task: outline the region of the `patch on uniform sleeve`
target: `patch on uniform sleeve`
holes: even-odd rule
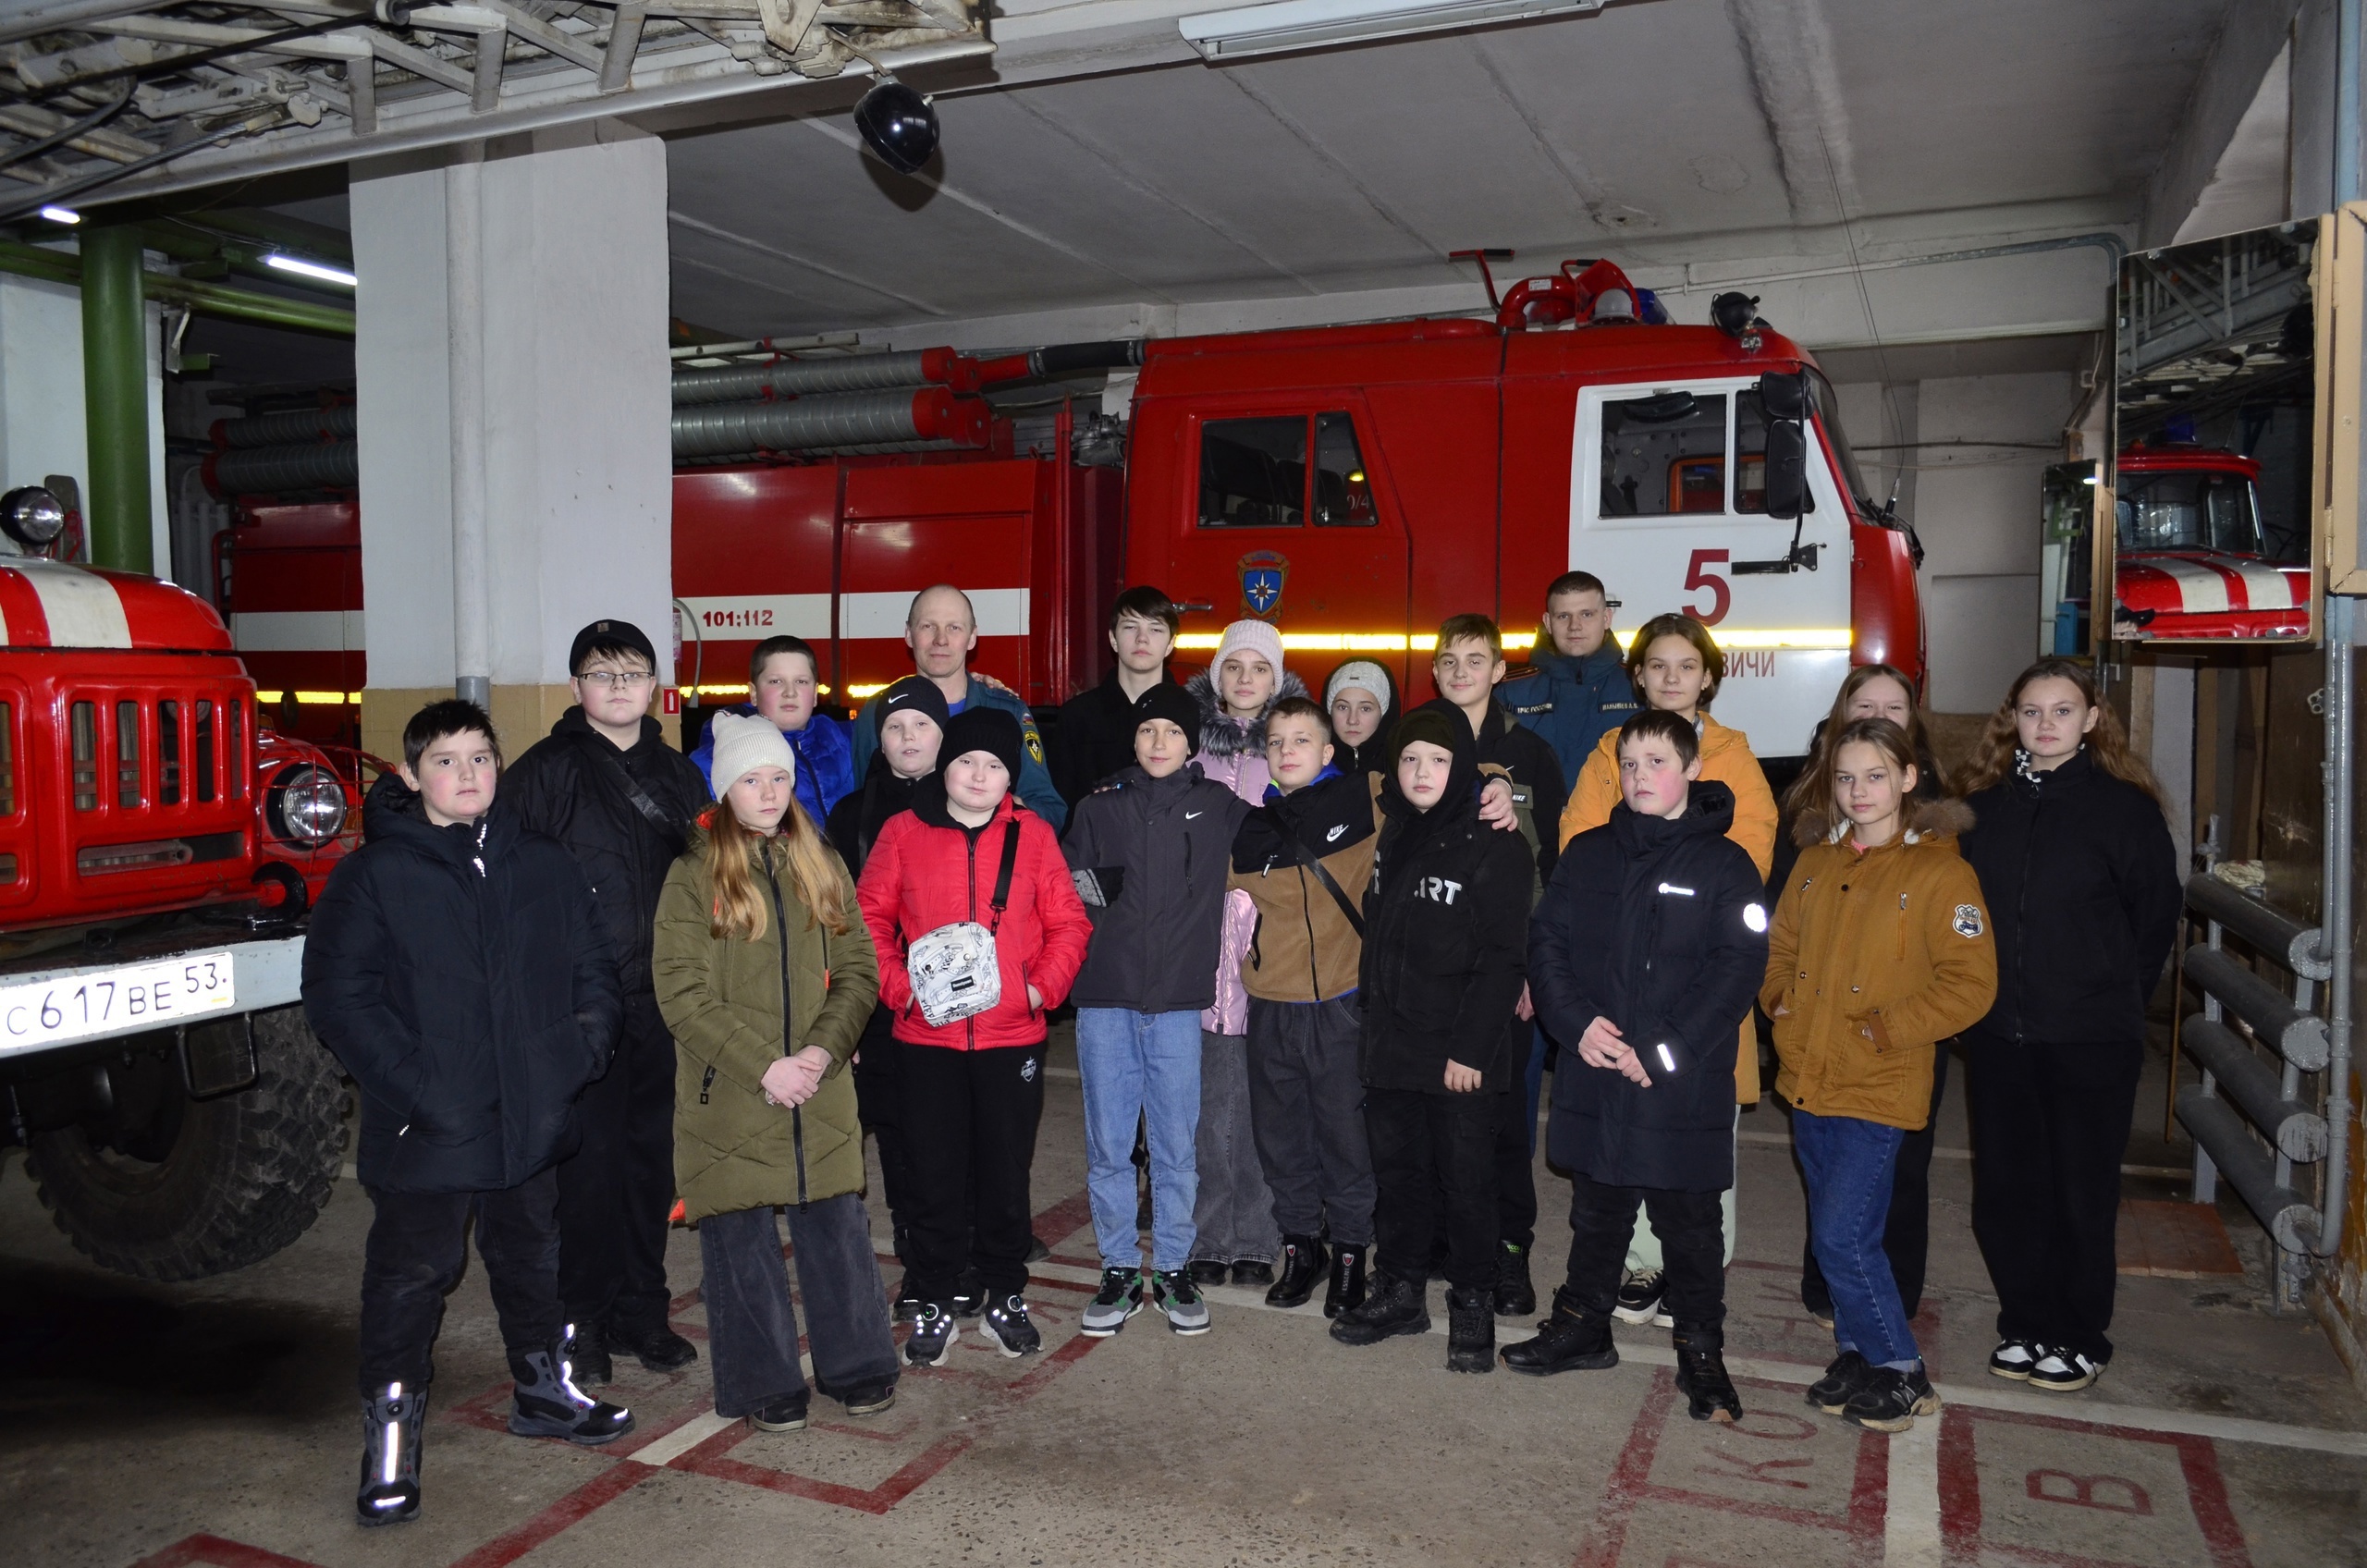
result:
[[[1956,906],[1951,924],[1956,933],[1968,939],[1980,937],[1983,933],[1984,927],[1981,910],[1976,904],[1966,903]]]
[[[1554,703],[1550,700],[1541,703],[1524,704],[1513,704],[1513,711],[1515,715],[1526,716],[1551,713],[1555,708]]]
[[[1039,767],[1046,766],[1045,754],[1037,728],[1031,715],[1023,721],[1023,739],[1027,753]]]

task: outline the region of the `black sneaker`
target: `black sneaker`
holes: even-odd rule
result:
[[[1492,1313],[1500,1317],[1525,1317],[1537,1311],[1537,1297],[1531,1275],[1529,1247],[1507,1242],[1502,1244],[1498,1259],[1498,1271],[1492,1292]]]
[[[841,1398],[844,1408],[850,1416],[866,1416],[883,1413],[894,1405],[896,1399],[896,1384],[892,1378],[885,1381],[864,1384],[847,1391]]]
[[[1153,1290],[1158,1305],[1168,1318],[1173,1331],[1184,1336],[1208,1333],[1211,1326],[1210,1309],[1187,1271],[1158,1271],[1153,1274]]]
[[[1041,1238],[1031,1235],[1031,1243],[1025,1260],[1028,1264],[1044,1260],[1050,1256],[1050,1247]]]
[[[909,1322],[917,1317],[923,1305],[921,1298],[912,1292],[906,1284],[900,1282],[892,1308],[892,1320],[898,1322]]]
[[[1988,1368],[1993,1375],[2011,1380],[2028,1381],[2033,1370],[2047,1353],[2046,1348],[2033,1341],[2008,1339],[1999,1342],[1989,1360]]]
[[[1142,1274],[1138,1268],[1106,1268],[1102,1274],[1099,1292],[1085,1309],[1081,1318],[1081,1332],[1087,1337],[1105,1338],[1120,1333],[1128,1319],[1142,1309],[1144,1295]]]
[[[699,1354],[693,1343],[664,1323],[646,1329],[632,1329],[614,1324],[606,1327],[601,1337],[611,1352],[622,1352],[633,1354],[646,1370],[663,1373],[680,1370],[696,1362]]]
[[[1274,1268],[1269,1261],[1261,1259],[1236,1259],[1232,1266],[1232,1280],[1234,1284],[1245,1286],[1270,1286],[1275,1280]]]
[[[759,1432],[779,1433],[800,1430],[807,1427],[809,1417],[809,1394],[806,1390],[769,1403],[746,1417],[751,1427]]]
[[[1622,1321],[1636,1325],[1674,1326],[1674,1319],[1664,1308],[1665,1275],[1662,1269],[1635,1271],[1625,1276],[1618,1292],[1613,1315]]]
[[[983,1329],[1002,1355],[1014,1358],[1036,1353],[1041,1349],[1040,1334],[1030,1319],[1026,1305],[1021,1296],[1014,1293],[984,1312]]]
[[[588,1324],[578,1327],[574,1337],[570,1360],[572,1379],[578,1386],[587,1388],[605,1386],[614,1381],[613,1362],[600,1325]]]
[[[907,1364],[917,1366],[940,1366],[949,1361],[951,1344],[958,1339],[959,1328],[952,1303],[924,1303],[913,1322],[904,1345],[904,1354]]]
[[[1805,1401],[1830,1415],[1842,1415],[1852,1398],[1865,1383],[1872,1368],[1860,1353],[1853,1349],[1843,1353],[1828,1366],[1822,1377],[1808,1388]]]
[[[1912,1374],[1880,1366],[1870,1367],[1866,1379],[1841,1413],[1845,1421],[1869,1429],[1895,1433],[1912,1429],[1916,1416],[1936,1415],[1942,1408],[1942,1401],[1919,1366]]]
[[[2030,1388],[2054,1392],[2075,1391],[2091,1386],[2103,1373],[2105,1364],[2091,1358],[2081,1353],[2064,1347],[2039,1347],[2039,1358],[2027,1376],[2027,1383]]]
[[[1203,1286],[1225,1284],[1231,1271],[1231,1266],[1220,1260],[1196,1259],[1188,1264],[1187,1270],[1194,1281]]]

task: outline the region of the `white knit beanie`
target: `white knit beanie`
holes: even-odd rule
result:
[[[1325,688],[1324,707],[1329,711],[1343,689],[1354,688],[1364,691],[1372,695],[1383,710],[1388,709],[1392,699],[1392,687],[1386,671],[1379,665],[1371,661],[1355,660],[1344,664],[1331,675]]]
[[[1283,646],[1279,630],[1269,622],[1246,618],[1226,626],[1210,668],[1220,680],[1224,660],[1234,652],[1248,651],[1264,657],[1269,664],[1278,681],[1284,669]]]
[[[713,790],[718,798],[748,772],[762,766],[777,766],[788,771],[794,785],[796,764],[795,753],[784,735],[768,720],[759,716],[742,716],[726,712],[716,715],[709,730],[714,741],[709,775]]]

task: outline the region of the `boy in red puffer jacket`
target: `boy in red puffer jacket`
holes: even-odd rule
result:
[[[918,785],[911,809],[883,827],[861,876],[857,897],[880,957],[879,1003],[893,1014],[893,1037],[910,1047],[900,1066],[900,1094],[914,1189],[905,1290],[923,1303],[904,1348],[911,1366],[942,1366],[958,1333],[955,1297],[964,1268],[976,1272],[986,1305],[985,1330],[1001,1354],[1019,1357],[1041,1347],[1023,1297],[1030,1240],[1029,1166],[1042,1105],[1047,1013],[1065,998],[1086,952],[1091,928],[1053,828],[1011,795],[1024,753],[1018,721],[998,708],[971,707],[947,723],[938,772]]]

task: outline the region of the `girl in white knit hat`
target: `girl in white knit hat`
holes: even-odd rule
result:
[[[1198,1185],[1195,1207],[1196,1239],[1190,1273],[1200,1283],[1270,1284],[1281,1242],[1250,1123],[1246,1034],[1247,999],[1239,974],[1257,918],[1246,893],[1228,894],[1215,1005],[1202,1014],[1201,1114],[1196,1139]],[[1223,783],[1252,805],[1262,804],[1269,778],[1265,753],[1265,719],[1282,697],[1307,695],[1303,680],[1285,669],[1281,634],[1269,622],[1243,619],[1226,627],[1210,669],[1192,679],[1186,689],[1202,709],[1201,745],[1195,758],[1206,778]]]

